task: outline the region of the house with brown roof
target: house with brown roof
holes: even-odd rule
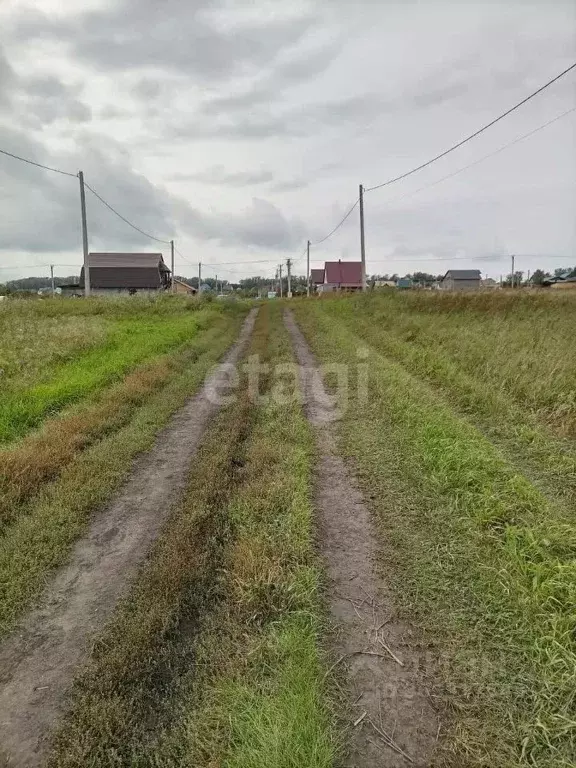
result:
[[[318,286],[324,283],[324,271],[323,267],[318,269],[311,269],[310,276],[310,280],[312,289],[316,290]]]
[[[164,262],[161,253],[89,253],[88,260],[91,293],[98,295],[134,294],[139,293],[156,293],[168,290],[171,284],[171,272]],[[79,286],[83,290],[85,286],[84,267],[82,267]]]
[[[339,261],[335,262],[325,262],[323,273],[324,278],[322,283],[318,285],[318,292],[349,291],[355,291],[362,290],[362,264],[358,261]]]

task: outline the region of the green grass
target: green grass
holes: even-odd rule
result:
[[[341,449],[353,459],[382,532],[382,564],[403,614],[420,625],[437,647],[441,672],[438,691],[448,712],[447,735],[439,747],[437,765],[557,768],[574,765],[576,750],[576,711],[574,694],[576,679],[576,528],[570,511],[545,497],[469,420],[456,413],[448,401],[371,342],[375,337],[350,320],[350,305],[357,314],[365,310],[361,299],[346,300],[298,304],[297,315],[313,347],[323,362],[355,362],[357,348],[364,344],[370,348],[370,405],[360,407],[353,399],[340,427]],[[424,314],[416,320],[432,338],[436,319],[444,327],[443,307],[411,300]],[[473,325],[486,307],[458,298],[455,310],[463,313],[458,322]],[[519,315],[530,313],[531,306],[506,308],[496,303],[495,313],[514,310]],[[367,323],[376,322],[370,298],[366,305]],[[380,330],[385,335],[395,322],[392,315]],[[401,315],[406,309],[395,296],[392,305]],[[461,356],[473,335],[463,334]],[[483,317],[477,323],[484,327],[491,322]]]
[[[571,326],[574,302],[545,297],[525,297],[526,307],[513,296],[512,319],[507,323],[498,318],[502,344],[494,343],[494,336],[485,327],[493,322],[492,313],[484,318],[474,302],[488,300],[481,296],[466,297],[468,304],[456,296],[456,309],[452,306],[455,298],[425,294],[423,301],[425,312],[420,311],[417,299],[384,295],[369,298],[365,305],[350,301],[323,302],[323,310],[343,322],[375,350],[397,361],[413,374],[431,384],[452,408],[468,418],[505,452],[510,461],[537,483],[550,497],[570,504],[576,492],[576,443],[563,435],[571,431],[569,413],[560,403],[568,403],[574,395],[573,387],[576,379],[571,379],[547,415],[543,407],[533,408],[521,397],[517,400],[506,391],[504,378],[496,383],[492,375],[501,365],[500,352],[524,344],[531,329],[537,334],[546,326],[552,339],[558,327]],[[543,358],[547,372],[560,365],[572,368],[574,360],[563,351],[568,342],[565,338],[563,343],[547,344],[545,350],[529,343],[524,350],[524,359],[541,362]],[[466,370],[461,364],[470,346],[477,355],[477,338],[484,335],[486,339],[482,363],[474,366],[468,359]],[[492,295],[496,310],[501,309],[502,297]],[[561,425],[551,416],[562,412],[566,418]],[[541,318],[547,306],[551,311],[551,317]],[[504,308],[510,299],[504,296]]]
[[[326,309],[343,313],[349,318],[356,316],[365,326],[370,325],[391,342],[411,348],[415,354],[426,356],[432,376],[437,361],[481,382],[522,409],[534,415],[560,435],[576,436],[576,358],[570,352],[576,332],[576,297],[536,292],[529,294],[520,291],[516,293],[506,292],[455,294],[420,292],[375,294],[342,302],[328,301]]]
[[[243,312],[229,314],[212,328],[190,340],[188,364],[168,381],[159,391],[152,392],[136,409],[130,408],[126,419],[119,419],[110,434],[102,433],[98,442],[71,456],[54,481],[40,485],[35,495],[22,505],[16,518],[6,529],[0,540],[0,636],[11,630],[29,604],[38,594],[55,569],[66,561],[74,541],[85,532],[90,516],[110,499],[129,471],[136,456],[153,445],[156,435],[173,414],[202,383],[209,369],[221,356],[237,335]]]
[[[214,422],[191,469],[190,490],[166,526],[130,592],[96,644],[90,663],[74,685],[73,704],[56,739],[51,765],[64,767],[125,765],[265,768],[327,768],[333,765],[337,747],[320,642],[323,627],[319,575],[312,544],[310,491],[314,441],[301,411],[293,406],[250,402],[244,377],[242,394],[235,403],[225,408]],[[277,307],[262,306],[249,354],[258,354],[274,363],[291,360],[291,349]]]
[[[148,316],[110,321],[104,342],[89,349],[81,348],[77,357],[60,363],[47,366],[41,371],[40,380],[28,386],[10,388],[0,396],[0,443],[16,439],[40,423],[47,414],[56,412],[71,402],[80,400],[100,391],[125,374],[141,362],[188,343],[195,334],[204,329],[217,318],[217,311],[210,308],[178,315],[158,316]]]

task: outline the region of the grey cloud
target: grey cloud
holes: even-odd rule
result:
[[[295,190],[299,189],[303,189],[309,185],[309,181],[303,178],[295,179],[277,182],[271,186],[271,190],[275,192],[286,192]]]
[[[172,137],[181,139],[200,138],[206,139],[229,138],[252,140],[289,137],[305,137],[318,134],[320,130],[333,127],[340,129],[344,126],[362,123],[381,114],[388,108],[377,95],[368,94],[329,101],[317,102],[274,112],[272,109],[260,110],[246,108],[242,114],[222,114],[219,121],[200,115],[194,115],[193,119],[187,118],[173,125],[169,130]]]
[[[48,76],[25,79],[21,79],[21,99],[24,106],[25,116],[42,125],[59,120],[65,120],[76,123],[82,123],[89,122],[93,116],[90,108],[77,97],[80,89],[65,85],[57,77],[46,75]]]
[[[68,19],[55,19],[39,13],[31,14],[21,19],[13,33],[20,38],[50,38],[65,42],[79,59],[88,60],[104,71],[123,71],[139,69],[176,70],[214,80],[240,75],[267,65],[278,56],[279,51],[298,42],[314,23],[315,17],[309,13],[290,19],[245,23],[223,26],[209,13],[222,4],[205,0],[183,4],[178,0],[171,0],[161,3],[139,0],[126,0],[105,10],[86,12]]]
[[[195,181],[208,184],[214,184],[237,187],[261,184],[269,182],[274,178],[273,172],[267,170],[236,172],[227,172],[224,166],[214,166],[198,173],[180,173],[174,174],[171,179],[181,181]]]
[[[289,58],[283,62],[276,63],[270,71],[251,88],[240,93],[234,93],[212,99],[204,103],[202,110],[204,114],[211,115],[249,111],[260,105],[270,104],[281,100],[286,88],[311,79],[324,72],[336,56],[341,47],[338,41],[332,41],[322,47],[305,54],[298,52],[291,54]]]
[[[240,213],[229,214],[223,213],[206,213],[195,211],[183,210],[180,221],[182,228],[200,239],[213,240],[227,246],[245,246],[283,251],[292,249],[303,239],[304,225],[297,219],[289,219],[271,202],[257,198],[253,198],[251,206]]]
[[[53,174],[9,158],[3,158],[0,164],[0,208],[3,214],[0,220],[0,241],[5,249],[35,252],[59,252],[80,247],[79,189],[77,179]],[[48,155],[40,143],[15,131],[0,127],[0,145],[15,153],[48,165],[72,172],[81,164],[86,173],[86,180],[112,205],[118,208],[128,219],[161,238],[168,238],[174,228],[170,213],[170,198],[146,179],[132,170],[119,152],[115,154],[99,152],[88,141],[80,146],[82,160],[74,153]],[[119,220],[88,192],[87,201],[90,246],[107,248],[128,247],[150,243]]]
[[[7,104],[11,97],[12,91],[16,81],[15,74],[7,59],[4,55],[1,46],[0,48],[0,104]]]
[[[161,239],[170,239],[178,226],[200,240],[218,242],[224,245],[289,250],[302,237],[303,225],[298,220],[286,218],[276,206],[265,200],[254,198],[250,206],[240,213],[220,213],[202,212],[191,207],[187,201],[158,187],[132,169],[126,151],[109,139],[105,140],[96,134],[84,133],[78,137],[86,180],[110,205],[143,230]],[[80,249],[78,180],[49,173],[9,158],[3,158],[0,164],[0,241],[4,249],[40,253]],[[90,247],[110,250],[148,246],[160,247],[130,228],[107,209],[88,190],[87,203]],[[81,162],[74,153],[49,156],[40,143],[15,131],[0,127],[0,145],[13,153],[72,172]]]

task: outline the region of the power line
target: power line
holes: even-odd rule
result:
[[[338,224],[330,233],[320,240],[310,244],[316,246],[323,243],[331,237],[344,223],[349,217],[357,206],[359,202],[359,197],[350,209],[343,218]]]
[[[190,261],[185,257],[183,255],[176,246],[175,249],[176,252],[184,262],[193,267],[197,268],[198,264],[196,262],[196,264]]]
[[[59,169],[53,168],[19,156],[11,153],[7,151],[0,149],[0,153],[15,159],[34,166],[53,172],[63,175],[71,177],[77,177],[77,174],[70,173]]]
[[[451,173],[417,189],[406,193],[387,201],[387,203],[398,201],[416,194],[451,178],[479,164],[530,137],[570,114],[576,111],[576,107],[574,107],[525,134],[517,138],[496,150]]]
[[[438,160],[442,158],[479,135],[513,112],[550,86],[571,71],[576,68],[576,62],[569,67],[505,112],[467,137],[428,161],[407,172],[380,184],[374,186],[366,189],[365,192],[370,192],[401,180],[427,167]]]
[[[160,239],[145,232],[124,217],[109,204],[86,182],[85,185],[95,196],[101,202],[112,212],[132,228],[149,239],[168,245],[170,245],[170,242],[165,240]]]

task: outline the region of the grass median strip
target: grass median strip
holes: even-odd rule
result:
[[[209,339],[211,343],[205,345],[200,334],[190,346],[197,345],[198,359],[166,384],[160,391],[154,392],[134,414],[127,424],[77,455],[68,463],[54,482],[44,484],[37,494],[24,503],[18,517],[6,529],[0,541],[0,636],[9,631],[30,602],[40,591],[53,570],[65,562],[73,543],[85,530],[92,512],[109,500],[129,471],[135,457],[152,446],[158,432],[202,383],[209,369],[221,356],[237,335],[242,317],[233,314],[228,323]]]
[[[239,399],[221,411],[192,466],[189,493],[165,529],[130,594],[99,641],[88,669],[77,680],[72,708],[57,737],[51,765],[63,767],[129,764],[145,766],[214,766],[326,768],[334,763],[335,739],[319,640],[322,623],[318,573],[311,541],[310,475],[313,443],[301,410],[293,403],[251,402],[244,379]],[[276,307],[262,306],[249,353],[271,363],[290,361],[292,353]],[[271,379],[264,374],[260,391],[270,391]]]
[[[341,427],[341,448],[353,458],[384,535],[384,567],[395,588],[398,604],[438,645],[443,663],[443,687],[454,717],[439,752],[439,764],[454,766],[537,766],[547,768],[572,765],[576,749],[576,721],[573,697],[576,662],[574,597],[576,540],[573,518],[561,507],[549,502],[479,431],[455,414],[447,403],[391,359],[374,351],[370,358],[370,404],[359,406],[353,395]],[[351,363],[364,339],[327,311],[322,302],[298,306],[297,316],[321,362]]]

